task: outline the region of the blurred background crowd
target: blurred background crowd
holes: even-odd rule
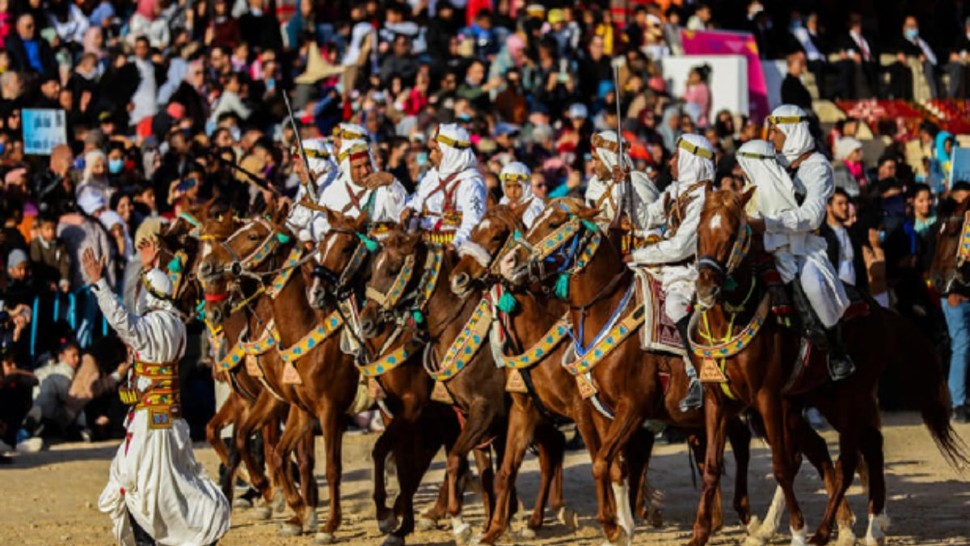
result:
[[[700,57],[683,81],[674,81],[663,66],[684,55],[684,33],[719,31],[751,33],[764,67],[781,69],[772,101],[796,104],[815,114],[818,146],[833,159],[839,191],[832,199],[823,231],[842,279],[870,292],[879,302],[915,318],[947,346],[939,297],[925,282],[934,224],[951,198],[963,199],[970,189],[955,165],[961,138],[951,122],[967,111],[970,8],[964,1],[643,0],[529,3],[523,0],[295,0],[0,0],[0,297],[3,301],[3,378],[0,384],[0,438],[13,447],[25,418],[46,433],[85,438],[109,436],[122,431],[112,383],[125,369],[126,354],[99,317],[78,270],[80,248],[93,246],[109,257],[109,279],[120,295],[130,298],[139,242],[156,234],[165,220],[214,196],[241,213],[261,209],[268,195],[249,184],[243,170],[290,196],[296,193],[294,137],[281,94],[289,93],[303,137],[328,136],[339,122],[351,121],[364,127],[378,163],[411,190],[429,167],[427,140],[438,123],[456,122],[468,129],[495,203],[502,197],[497,174],[510,160],[524,161],[532,170],[532,193],[542,198],[581,194],[592,169],[589,140],[594,131],[621,129],[637,169],[649,174],[661,190],[671,180],[667,163],[678,138],[685,133],[703,134],[717,149],[719,187],[740,189],[744,181],[732,155],[741,143],[763,136],[763,121],[749,112],[713,109],[721,80]],[[203,351],[195,346],[182,367],[185,412],[198,436],[214,405]],[[63,110],[66,142],[37,153],[25,122],[31,109]],[[964,352],[970,345],[970,318],[961,299],[952,308]],[[613,64],[619,65],[619,90],[613,81]]]

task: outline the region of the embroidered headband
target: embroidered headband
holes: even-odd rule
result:
[[[438,133],[435,136],[435,140],[456,149],[465,149],[471,147],[471,143],[466,141],[460,141]]]
[[[677,147],[686,151],[687,151],[693,155],[711,160],[714,160],[714,153],[710,150],[695,145],[683,139],[679,139]]]
[[[795,116],[768,116],[767,121],[771,124],[775,125],[784,124],[795,124],[809,121],[809,116]]]

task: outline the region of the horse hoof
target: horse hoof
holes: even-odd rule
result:
[[[394,535],[390,535],[385,538],[381,546],[404,546],[405,542],[404,538]]]
[[[332,544],[337,540],[333,534],[324,532],[320,532],[315,535],[313,540],[313,544],[317,544],[326,545]]]
[[[272,515],[272,510],[268,507],[256,507],[253,512],[255,519],[262,520],[268,520]]]
[[[563,524],[570,532],[576,532],[580,527],[579,518],[578,514],[572,509],[564,505],[558,512],[557,516],[557,520]]]
[[[300,536],[302,533],[302,527],[291,523],[282,523],[279,529],[278,536],[286,538]]]
[[[799,530],[791,529],[791,539],[790,546],[807,546],[807,524],[805,524],[802,529]]]
[[[527,526],[526,526],[517,533],[517,537],[524,540],[532,540],[536,538],[537,534],[535,530]]]
[[[857,539],[853,532],[850,528],[840,528],[837,541],[837,546],[855,546]]]
[[[232,504],[232,510],[247,510],[252,508],[254,506],[250,500],[243,498],[236,498]]]
[[[276,513],[280,513],[284,511],[286,507],[285,496],[281,490],[277,490],[273,498],[272,508]]]
[[[429,531],[437,529],[437,521],[433,519],[426,517],[422,516],[417,519],[415,526],[418,531]]]
[[[759,517],[752,515],[746,527],[746,532],[749,537],[753,537],[758,534],[762,524]]]
[[[311,533],[316,533],[319,527],[319,519],[315,511],[311,510],[308,519],[306,523],[306,530]]]
[[[453,531],[456,543],[459,546],[464,546],[470,543],[473,532],[472,526],[464,521],[460,521],[460,523],[453,524]]]
[[[617,533],[617,537],[613,541],[607,540],[603,542],[601,546],[632,546],[632,536],[628,534],[623,528],[619,528]]]
[[[398,526],[398,521],[396,517],[391,513],[387,518],[378,521],[378,528],[382,534],[387,535],[393,532]],[[420,528],[420,523],[416,526]],[[423,519],[418,521],[420,522],[423,521]]]

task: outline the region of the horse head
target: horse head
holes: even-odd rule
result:
[[[369,218],[366,212],[355,218],[327,209],[325,213],[329,226],[328,232],[321,240],[318,247],[317,262],[314,266],[310,261],[304,266],[303,271],[308,286],[307,297],[312,306],[322,310],[327,304],[347,297],[360,281],[366,279],[366,265],[372,253],[378,251],[378,243],[368,235]]]
[[[240,282],[247,277],[262,285],[262,278],[258,270],[264,267],[277,252],[280,247],[292,241],[293,235],[279,223],[286,218],[286,209],[278,209],[273,217],[259,216],[251,220],[223,240],[213,237],[207,240],[208,244],[197,270],[198,276],[203,285],[207,321],[214,326],[219,326],[228,315],[227,310],[231,292],[242,292]]]
[[[739,195],[735,192],[728,190],[711,191],[709,188],[701,214],[697,237],[697,261],[698,277],[695,283],[698,304],[705,309],[715,305],[722,295],[722,289],[747,256],[750,249],[752,234],[745,212],[745,206],[755,193],[751,189]]]
[[[935,290],[942,295],[955,289],[964,293],[970,293],[970,215],[970,200],[959,202],[947,198],[939,207],[939,227],[936,236],[935,252],[930,266],[929,275]]]
[[[413,293],[419,285],[424,267],[422,256],[427,253],[427,247],[421,240],[420,235],[412,235],[394,228],[388,235],[381,250],[371,262],[370,279],[366,287],[366,302],[361,313],[361,334],[367,339],[375,339],[386,330],[385,326],[392,320],[401,322],[405,313],[414,303]]]
[[[599,213],[598,209],[588,208],[580,199],[564,198],[551,201],[524,237],[515,239],[516,247],[501,258],[500,268],[502,276],[514,287],[536,286],[545,293],[551,290],[561,299],[566,300],[570,285],[581,277],[590,279],[595,283],[609,278],[618,272],[617,267],[625,269],[616,250],[603,235],[593,220]],[[599,249],[608,249],[614,259],[605,259],[595,267],[591,267]]]
[[[495,262],[496,257],[508,251],[514,243],[514,237],[521,237],[524,230],[522,217],[529,204],[512,206],[500,205],[489,209],[479,224],[474,227],[469,236],[457,249],[460,259],[450,275],[449,281],[452,292],[460,298],[464,299],[471,293],[474,286],[479,285],[483,287],[496,276],[497,268]]]

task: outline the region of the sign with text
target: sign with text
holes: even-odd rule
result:
[[[22,109],[22,125],[23,131],[24,153],[28,155],[49,155],[55,146],[67,143],[66,120],[64,109]]]

